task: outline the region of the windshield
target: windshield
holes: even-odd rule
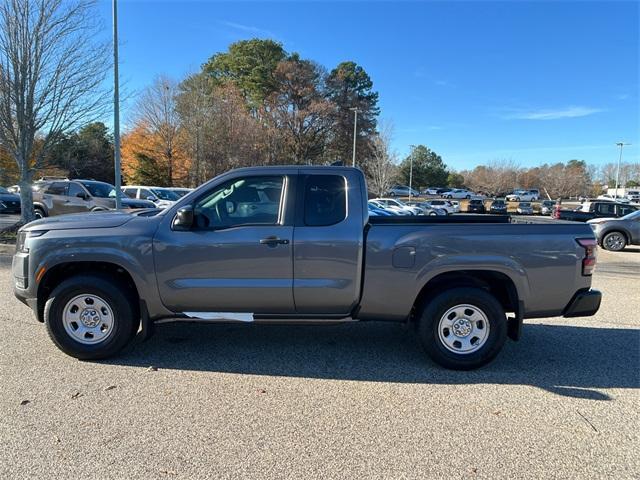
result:
[[[107,183],[99,182],[81,182],[84,187],[88,190],[93,197],[102,198],[115,198],[115,188],[111,185]]]
[[[150,190],[152,191],[152,192],[158,199],[172,201],[176,201],[180,198],[179,197],[176,193],[167,189],[161,188],[155,188]]]

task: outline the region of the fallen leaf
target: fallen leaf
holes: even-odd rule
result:
[[[76,399],[80,397],[84,396],[81,392],[77,391],[71,395],[72,400],[73,399]]]
[[[106,387],[105,386],[104,391],[107,391],[115,389],[118,386],[114,385],[111,385]]]
[[[498,410],[498,411],[493,412],[494,415],[499,416],[502,412]]]
[[[60,439],[57,435],[54,435],[54,438],[55,442],[60,443],[61,440]]]
[[[262,394],[266,394],[267,393],[266,390],[262,389],[258,389],[257,392],[258,393]]]
[[[24,401],[23,399],[20,403],[21,406],[27,405],[27,404],[31,403],[31,401],[26,399]]]
[[[157,367],[153,366],[149,366],[147,369],[147,371],[157,371],[158,369]]]

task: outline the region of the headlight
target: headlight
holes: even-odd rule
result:
[[[16,242],[16,253],[28,253],[29,249],[26,245],[27,239],[31,238],[35,238],[43,235],[48,231],[44,230],[37,231],[19,231],[17,235]]]

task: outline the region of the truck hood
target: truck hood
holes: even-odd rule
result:
[[[98,212],[71,214],[62,215],[40,219],[26,224],[21,230],[28,231],[41,230],[45,230],[49,231],[54,230],[79,229],[109,228],[118,227],[131,220],[134,216],[130,213],[119,211],[109,211],[107,212]]]

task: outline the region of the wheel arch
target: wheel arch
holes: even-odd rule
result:
[[[124,286],[125,290],[135,299],[134,308],[138,308],[141,297],[137,286],[130,272],[125,268],[117,263],[106,261],[81,261],[64,261],[57,264],[46,270],[38,284],[37,291],[37,320],[44,323],[44,307],[47,299],[55,287],[65,280],[75,275],[88,274],[96,274],[116,280],[119,286]]]
[[[479,270],[468,269],[445,272],[436,275],[428,280],[421,288],[414,302],[410,321],[415,321],[417,315],[431,299],[447,289],[462,287],[473,287],[485,290],[494,296],[502,306],[506,312],[513,313],[518,317],[522,315],[521,309],[523,308],[516,283],[506,274],[500,271],[487,269]]]

